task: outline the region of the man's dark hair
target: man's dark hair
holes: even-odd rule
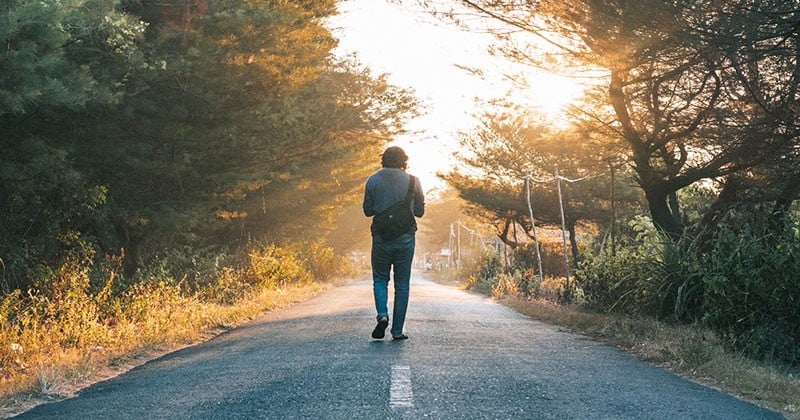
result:
[[[406,154],[403,149],[397,146],[393,146],[386,149],[381,156],[382,167],[387,168],[393,168],[406,169],[408,158]]]

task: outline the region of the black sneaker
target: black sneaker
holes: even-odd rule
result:
[[[376,326],[372,333],[372,338],[377,339],[382,339],[385,335],[385,331],[388,326],[389,321],[388,317],[380,317]]]

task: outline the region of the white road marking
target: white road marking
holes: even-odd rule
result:
[[[392,366],[391,371],[390,400],[389,404],[391,408],[406,407],[413,407],[413,396],[411,380],[410,367],[408,366]]]

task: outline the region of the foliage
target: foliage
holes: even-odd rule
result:
[[[565,283],[564,278],[551,276],[545,276],[542,280],[534,272],[534,268],[528,265],[530,261],[528,254],[530,250],[515,250],[512,258],[513,262],[510,267],[504,267],[501,255],[497,252],[490,250],[483,253],[473,266],[465,267],[466,271],[460,275],[459,279],[468,278],[463,284],[465,288],[472,289],[485,293],[497,298],[507,295],[511,296],[545,300],[552,302],[572,303],[575,297],[571,295],[574,291],[569,289],[569,285]]]
[[[313,280],[320,282],[328,281],[338,276],[349,272],[350,267],[345,258],[335,255],[333,249],[329,247],[321,240],[309,243],[295,243],[285,247],[280,247],[273,244],[262,246],[255,246],[250,252],[244,275],[245,281],[254,286],[265,288],[284,287],[288,284],[306,283]]]
[[[46,0],[37,2],[9,0],[0,4],[0,68],[0,144],[5,152],[0,159],[0,259],[5,267],[0,276],[3,292],[30,287],[63,264],[73,248],[89,247],[102,254],[124,255],[126,276],[167,263],[166,271],[180,279],[188,268],[187,283],[205,281],[196,272],[212,272],[212,267],[197,267],[192,257],[219,253],[242,254],[253,240],[277,241],[310,233],[323,237],[331,230],[331,217],[354,196],[384,139],[402,131],[405,118],[414,114],[415,102],[410,93],[389,84],[386,77],[373,75],[354,59],[336,62],[330,54],[337,42],[321,20],[336,11],[334,0],[284,2],[229,0],[215,2],[153,1]]]
[[[108,190],[81,171],[61,141],[65,135],[62,126],[55,138],[43,135],[35,127],[47,126],[51,112],[70,112],[92,106],[111,106],[122,98],[127,72],[120,67],[135,68],[143,62],[137,46],[146,26],[140,21],[115,9],[113,2],[79,0],[64,2],[47,1],[33,2],[10,0],[0,4],[0,43],[5,46],[0,58],[0,142],[4,152],[0,159],[0,228],[3,232],[0,242],[0,257],[4,265],[1,283],[3,292],[30,285],[32,279],[40,278],[59,265],[61,260],[74,249],[94,242],[93,234],[100,233],[106,220],[101,208],[107,200]]]
[[[93,239],[86,236],[103,216],[101,208],[105,202],[107,192],[105,187],[89,185],[84,176],[71,165],[63,151],[49,147],[41,141],[29,140],[8,149],[9,155],[19,155],[18,161],[4,162],[0,169],[0,232],[0,257],[3,261],[3,274],[0,278],[0,292],[9,292],[28,284],[28,279],[37,278],[48,273],[51,266],[57,266],[59,258],[88,245]]]
[[[535,2],[499,2],[487,0],[463,0],[443,13],[466,27],[477,20],[462,18],[458,13],[479,14],[492,20],[499,43],[493,50],[520,62],[557,71],[566,68],[603,75],[601,85],[589,92],[584,103],[574,108],[578,125],[604,139],[604,149],[627,161],[636,173],[636,179],[646,198],[651,218],[659,228],[678,238],[684,229],[677,191],[708,180],[724,180],[732,191],[719,193],[722,201],[708,209],[704,228],[713,230],[716,219],[738,203],[750,201],[773,205],[777,213],[784,213],[799,196],[797,183],[789,181],[797,176],[797,146],[800,139],[796,116],[800,76],[797,3],[780,0],[734,0],[720,4],[704,0],[673,2],[650,0],[631,2],[596,0],[546,0]],[[435,2],[418,0],[436,12],[444,7]]]
[[[697,274],[703,279],[705,288],[705,311],[704,321],[718,332],[733,347],[757,356],[785,360],[795,364],[800,363],[800,295],[796,282],[800,275],[800,238],[797,224],[782,234],[760,232],[749,227],[739,230],[727,226],[721,227],[715,237],[714,246],[703,258],[697,269]]]
[[[33,2],[21,0],[7,0],[0,5],[0,43],[5,47],[0,59],[0,66],[3,70],[0,80],[0,117],[6,123],[12,118],[31,114],[40,108],[51,106],[78,109],[90,103],[107,103],[120,99],[119,85],[126,75],[113,73],[103,66],[105,60],[114,59],[126,61],[131,67],[139,64],[138,38],[144,33],[145,26],[142,22],[117,10],[113,2],[92,0],[55,1],[51,0]]]
[[[462,135],[462,149],[455,154],[463,167],[443,176],[467,203],[471,214],[493,225],[502,240],[515,248],[533,237],[530,215],[532,209],[538,226],[562,227],[561,202],[563,202],[564,224],[571,240],[573,258],[577,259],[576,225],[581,221],[607,225],[612,217],[612,187],[620,214],[638,206],[639,196],[617,177],[611,186],[609,165],[614,155],[599,153],[596,141],[587,141],[591,136],[575,128],[559,131],[528,118],[501,114],[486,114],[474,132]],[[528,208],[526,186],[523,180],[529,177],[531,181],[531,209]],[[561,200],[558,194],[556,172],[561,176]]]
[[[684,242],[675,245],[663,233],[658,231],[648,218],[640,217],[630,223],[637,237],[617,249],[605,248],[586,253],[576,276],[582,286],[588,303],[602,310],[680,320],[696,319],[699,304],[696,283],[697,276],[689,274],[686,269],[687,250],[683,248]]]
[[[311,242],[302,242],[295,246],[298,248],[295,251],[296,255],[301,258],[303,267],[315,281],[329,281],[334,279],[339,276],[351,273],[353,269],[347,259],[335,254],[333,248],[329,247],[325,242],[318,240]]]
[[[277,247],[273,245],[270,245],[265,247],[251,251],[249,255],[250,257],[246,275],[248,282],[256,286],[266,288],[279,287],[283,287],[288,283],[305,283],[311,280],[310,274],[304,269],[296,254],[288,250]]]
[[[501,257],[498,252],[486,251],[480,259],[472,274],[464,285],[469,288],[474,288],[483,292],[487,292],[491,290],[495,284],[499,275],[502,274],[502,262]]]
[[[219,266],[217,273],[189,287],[183,279],[171,277],[164,267],[139,272],[136,278],[125,278],[120,271],[121,261],[108,260],[96,265],[90,253],[80,258],[70,259],[42,281],[43,288],[24,293],[18,289],[0,298],[0,378],[4,385],[0,398],[21,390],[30,390],[36,377],[49,369],[63,369],[73,365],[122,356],[126,353],[164,343],[179,343],[197,339],[205,330],[242,321],[272,306],[282,299],[291,299],[295,290],[313,290],[311,270],[319,267],[302,259],[311,255],[330,260],[333,254],[323,243],[283,248],[272,245],[253,250],[250,261],[242,265]],[[300,251],[309,248],[315,250],[308,254]]]
[[[719,226],[709,246],[686,235],[676,243],[641,220],[635,223],[639,236],[612,253],[608,248],[588,254],[577,274],[588,302],[601,310],[648,316],[685,322],[702,322],[714,329],[729,346],[757,357],[774,358],[796,364],[800,359],[797,352],[800,335],[800,316],[796,303],[800,297],[795,286],[800,270],[797,227],[776,235],[763,227],[756,229],[757,223],[736,229],[726,226]]]
[[[614,252],[609,246],[600,249],[590,247],[576,274],[578,289],[561,279],[547,278],[540,283],[534,274],[528,259],[515,257],[516,263],[506,271],[498,253],[485,253],[465,286],[498,297],[505,295],[564,303],[585,303],[597,310],[637,317],[649,317],[677,323],[704,325],[717,333],[722,344],[753,357],[775,360],[796,365],[800,360],[797,352],[800,339],[796,326],[800,324],[796,281],[800,276],[800,230],[796,221],[792,221],[794,228],[777,235],[764,226],[757,230],[758,223],[734,229],[728,226],[720,226],[709,249],[702,249],[702,242],[687,236],[676,242],[667,234],[658,230],[647,217],[639,217],[630,223],[635,237],[627,237]],[[704,357],[703,349],[689,346],[681,350],[685,357]]]

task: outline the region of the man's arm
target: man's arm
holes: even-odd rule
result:
[[[370,217],[375,215],[376,213],[374,209],[374,195],[372,191],[372,186],[370,180],[368,180],[365,187],[364,197],[362,206],[365,216]]]
[[[415,177],[414,196],[413,203],[414,201],[414,207],[413,212],[416,217],[423,217],[425,210],[425,201],[424,194],[419,177]]]

